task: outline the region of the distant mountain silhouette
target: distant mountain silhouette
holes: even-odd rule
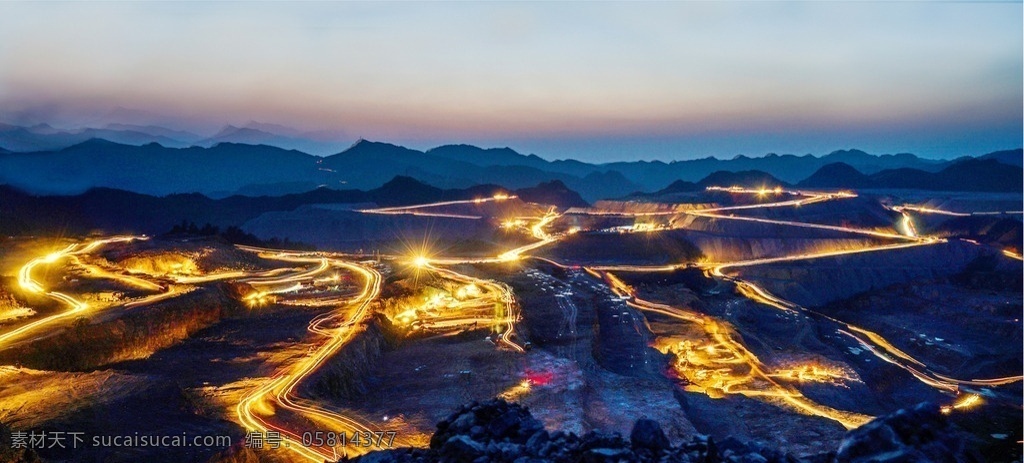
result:
[[[338,172],[344,172],[350,185],[374,185],[395,175],[407,175],[435,185],[451,188],[464,187],[476,184],[498,184],[510,188],[523,188],[547,181],[558,180],[589,199],[622,195],[636,189],[636,185],[618,173],[594,171],[582,178],[568,174],[546,171],[524,165],[481,165],[463,160],[467,153],[487,150],[460,148],[423,152],[387,143],[360,140],[345,151],[323,159],[322,166]]]
[[[721,171],[715,172],[698,182],[697,186],[702,189],[712,186],[728,187],[732,186],[773,188],[777,186],[790,186],[786,183],[765,172],[753,170],[736,172]]]
[[[284,181],[313,181],[314,185],[327,184],[331,179],[329,173],[317,170],[316,157],[295,151],[288,151],[273,147],[222,143],[212,148],[168,148],[153,143],[142,146],[125,145],[98,139],[92,139],[58,151],[27,153],[11,153],[0,156],[0,181],[30,192],[46,194],[76,194],[97,186],[158,195],[193,192],[224,196],[245,186],[255,184],[269,184]]]
[[[825,166],[797,185],[808,188],[866,188],[889,189],[915,189],[939,191],[1021,192],[1024,188],[1024,169],[1018,166],[1004,164],[992,157],[985,159],[976,159],[970,158],[958,161],[937,172],[930,172],[909,168],[904,168],[884,170],[870,175],[864,175],[849,165],[838,163]]]
[[[60,149],[50,149],[30,153],[0,153],[0,181],[35,193],[58,194],[79,193],[93,187],[109,187],[156,195],[195,192],[217,197],[243,192],[250,195],[298,193],[319,187],[373,189],[401,174],[441,188],[465,188],[480,184],[493,184],[516,190],[556,179],[589,201],[622,196],[638,191],[657,191],[677,181],[696,182],[718,172],[734,172],[738,175],[713,178],[714,184],[795,183],[839,161],[868,176],[883,174],[868,184],[897,185],[913,189],[938,179],[928,175],[972,158],[948,162],[925,160],[909,154],[875,156],[857,150],[837,151],[822,157],[771,154],[757,159],[739,155],[732,160],[706,159],[672,162],[624,162],[595,165],[572,160],[548,161],[534,155],[522,155],[509,148],[485,149],[467,145],[446,145],[423,152],[391,144],[362,140],[331,156],[317,157],[298,150],[286,150],[272,146],[289,137],[259,130],[263,128],[294,132],[286,128],[252,122],[246,127],[228,126],[216,136],[199,142],[210,147],[175,148],[167,137],[175,132],[152,127],[119,125],[104,129],[132,142],[118,143],[84,140]],[[20,148],[41,143],[67,143],[91,132],[74,134],[43,125],[30,127],[0,126],[0,147],[4,140],[19,140]],[[827,170],[806,185],[852,184],[834,179]],[[990,161],[1014,159],[1014,151],[986,154]],[[760,172],[759,176],[740,178],[743,172]],[[956,181],[945,181],[946,188],[958,188]],[[897,175],[894,180],[884,180],[885,175]]]
[[[703,188],[697,185],[696,183],[682,180],[676,180],[667,187],[652,193],[651,196],[660,196],[678,193],[684,193],[688,192],[701,191]]]
[[[156,137],[162,137],[190,145],[195,143],[204,138],[192,132],[170,129],[158,126],[149,125],[145,126],[129,124],[109,124],[103,128],[110,131],[127,131],[147,134]]]
[[[0,185],[0,235],[60,230],[70,233],[87,233],[98,230],[108,233],[164,233],[183,221],[220,227],[239,226],[263,213],[273,211],[290,211],[305,205],[345,203],[375,203],[381,206],[396,206],[485,197],[501,192],[526,198],[570,202],[557,204],[561,206],[580,205],[578,195],[556,181],[523,190],[512,191],[493,185],[480,185],[465,189],[442,189],[430,186],[411,178],[399,176],[373,190],[337,190],[322,188],[299,194],[270,197],[233,196],[216,200],[197,193],[168,195],[160,197],[107,188],[94,188],[80,195],[66,196],[35,196],[7,185]]]
[[[951,161],[924,159],[908,153],[875,155],[856,149],[834,151],[824,156],[781,154],[772,153],[759,157],[739,155],[729,159],[708,158],[672,162],[640,161],[593,164],[572,160],[549,161],[534,155],[523,155],[509,148],[484,149],[468,145],[445,145],[426,151],[430,159],[442,159],[470,164],[479,167],[521,167],[552,174],[563,174],[567,177],[547,177],[559,179],[592,199],[604,194],[572,183],[571,178],[586,178],[589,174],[617,172],[637,189],[648,191],[658,190],[677,180],[696,181],[718,171],[733,171],[760,170],[788,183],[796,183],[826,165],[841,161],[868,175],[890,169],[911,168],[934,173],[950,165]],[[201,140],[196,135],[149,125],[112,124],[100,129],[89,128],[63,132],[43,124],[30,127],[0,126],[0,147],[17,152],[60,150],[93,138],[101,138],[125,144],[142,145],[156,141],[165,147],[212,146],[223,142],[272,146],[322,156],[338,153],[344,134],[328,132],[305,132],[284,126],[251,121],[242,126],[228,125],[215,135]],[[1006,164],[1021,166],[1020,149],[987,154]],[[534,174],[527,182],[534,185],[538,179]],[[411,169],[408,174],[417,176]]]
[[[131,128],[90,128],[73,131],[62,131],[45,124],[29,127],[23,127],[0,124],[0,147],[14,152],[31,152],[36,151],[59,150],[95,138],[100,138],[125,144],[136,145],[141,145],[155,142],[167,147],[182,147],[189,146],[189,142],[162,135],[149,133]]]
[[[585,207],[589,205],[578,193],[569,189],[565,184],[558,180],[542,183],[534,187],[523,188],[515,191],[521,200],[535,203],[556,205],[564,208],[575,207]]]
[[[342,144],[335,140],[322,141],[306,137],[296,130],[280,126],[250,122],[247,126],[243,127],[228,125],[212,137],[196,142],[198,146],[210,147],[220,143],[234,143],[256,145],[265,145],[279,147],[285,149],[296,150],[315,155],[326,155],[336,152]],[[272,132],[278,130],[284,133]]]
[[[809,177],[799,183],[799,186],[836,189],[839,188],[869,188],[875,185],[873,180],[850,165],[842,162],[838,162],[825,165]]]
[[[469,163],[480,166],[509,166],[516,165],[543,168],[549,163],[538,156],[532,155],[525,156],[508,147],[485,149],[470,145],[460,144],[462,145],[445,145],[427,150],[426,154]]]
[[[1020,149],[1014,150],[1006,150],[993,152],[979,157],[977,159],[985,160],[992,159],[1005,164],[1021,167],[1024,166],[1024,150]]]

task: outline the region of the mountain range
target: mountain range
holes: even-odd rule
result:
[[[17,152],[25,152],[59,150],[96,138],[123,144],[139,146],[151,143],[157,143],[166,147],[182,148],[191,146],[208,147],[225,142],[257,145],[262,144],[287,149],[293,149],[320,156],[336,153],[346,145],[344,134],[329,132],[305,132],[283,126],[252,121],[242,126],[227,125],[215,134],[207,137],[186,131],[170,129],[154,125],[110,124],[95,128],[89,127],[70,130],[57,129],[47,124],[24,126],[0,124],[0,149]]]
[[[986,155],[976,159],[965,159],[957,161],[937,172],[930,172],[907,168],[889,169],[869,175],[860,172],[849,164],[837,163],[826,165],[809,177],[798,183],[798,187],[811,188],[897,189],[911,189],[951,191],[1022,192],[1022,168],[1000,162],[999,157]]]
[[[1001,179],[988,187],[976,185],[988,175],[1007,176],[1020,171],[1023,156],[1020,148],[946,161],[923,159],[911,154],[873,155],[857,150],[837,151],[821,157],[771,154],[756,158],[741,156],[728,160],[712,158],[675,162],[645,161],[592,164],[574,160],[549,161],[534,155],[523,155],[509,148],[486,149],[468,145],[448,145],[421,151],[391,144],[361,140],[336,154],[320,157],[298,150],[275,147],[285,139],[308,140],[302,133],[288,132],[294,136],[270,134],[269,130],[286,133],[286,128],[251,122],[251,127],[230,127],[210,138],[148,126],[117,125],[102,129],[137,142],[145,137],[188,139],[192,146],[182,147],[153,141],[140,145],[96,137],[62,148],[25,151],[26,146],[41,146],[41,140],[50,143],[94,133],[69,134],[49,127],[0,126],[0,172],[0,182],[37,194],[76,194],[98,186],[155,195],[197,192],[214,197],[242,194],[253,196],[299,193],[321,187],[336,189],[373,189],[401,174],[441,188],[455,189],[490,183],[515,190],[557,180],[589,201],[660,190],[678,181],[695,183],[719,172],[760,172],[786,184],[810,187],[960,189],[975,191],[1003,191],[1016,183]],[[987,164],[976,165],[977,177],[964,182],[932,176],[974,158],[1009,167],[1005,173],[994,167],[980,173]],[[22,144],[1,144],[29,132],[40,137],[21,137]],[[726,178],[713,178],[706,181],[724,185]]]

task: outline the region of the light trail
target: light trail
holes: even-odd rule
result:
[[[702,267],[711,269],[712,274],[719,277],[728,277],[722,272],[727,268],[744,267],[802,260],[809,260],[875,252],[896,250],[943,243],[948,240],[937,238],[925,238],[913,242],[870,246],[856,249],[842,250],[775,257],[754,259],[724,263],[701,264]]]
[[[368,423],[311,405],[296,396],[295,390],[300,383],[321,368],[325,361],[340,350],[356,332],[356,326],[367,318],[370,304],[380,295],[382,280],[380,273],[371,268],[332,258],[328,263],[361,275],[365,281],[364,290],[344,308],[353,309],[350,317],[337,326],[328,328],[323,325],[341,318],[344,313],[342,306],[330,313],[313,318],[308,328],[311,333],[328,336],[328,340],[316,348],[311,355],[292,364],[265,385],[250,392],[237,404],[235,412],[239,422],[249,431],[260,432],[277,431],[288,444],[285,448],[311,461],[337,460],[340,456],[334,448],[304,447],[301,436],[282,425],[273,423],[260,416],[260,411],[265,409],[268,401],[285,410],[324,422],[334,430],[342,432],[373,432],[373,427]],[[285,260],[298,261],[305,259],[292,253],[282,252],[276,257]],[[322,258],[309,258],[316,262],[323,262]]]
[[[782,190],[781,188],[771,189],[746,189],[734,187],[728,188],[716,187],[712,186],[707,188],[708,191],[725,191],[731,193],[753,194],[763,197],[769,194],[777,195],[784,194],[796,196],[801,196],[804,198],[776,202],[735,206],[730,206],[696,210],[687,213],[702,213],[782,207],[794,207],[837,199],[854,198],[858,196],[854,193],[848,192],[819,193],[811,192]]]
[[[740,293],[757,302],[774,307],[787,312],[801,312],[830,321],[841,326],[838,332],[852,338],[868,351],[880,359],[906,371],[922,382],[937,389],[954,392],[962,385],[1004,385],[1024,380],[1024,375],[990,379],[965,381],[944,376],[931,371],[926,365],[895,346],[878,334],[816,311],[801,306],[773,295],[754,283],[737,278],[724,275],[721,271],[726,268],[757,265],[785,260],[797,260],[786,258],[775,258],[733,263],[722,265],[712,268],[711,273],[716,276],[725,278],[737,284]],[[911,244],[915,245],[934,244],[941,240],[930,240]],[[860,251],[867,252],[882,250],[877,246]]]
[[[824,229],[870,235],[884,238],[912,240],[908,243],[872,246],[856,249],[758,259],[736,262],[702,265],[711,275],[726,279],[736,284],[738,292],[748,298],[789,313],[804,312],[836,323],[843,327],[839,332],[852,338],[873,355],[908,372],[923,383],[941,390],[956,392],[962,386],[1000,386],[1024,380],[1024,375],[990,379],[960,380],[938,374],[928,369],[926,365],[894,346],[878,334],[808,309],[775,296],[753,283],[723,274],[724,269],[749,266],[900,249],[946,242],[945,238],[919,237],[910,216],[902,210],[894,208],[903,216],[902,225],[907,236],[890,233],[827,225],[746,217],[739,217],[708,213],[708,209],[685,212],[691,215],[801,227]],[[628,304],[639,309],[658,313],[693,322],[699,320],[706,324],[706,318],[679,315],[679,311],[667,306],[637,299],[630,288],[615,277],[606,278],[617,293],[632,297]],[[650,266],[621,265],[617,266],[596,266],[587,271],[597,275],[596,271],[608,272],[614,271],[659,272],[673,271],[685,267],[685,264]],[[797,200],[748,206],[738,206],[731,209],[749,209],[761,207],[799,206],[807,203]],[[814,414],[813,408],[798,400],[791,400],[790,404]],[[733,188],[722,190],[746,193],[768,194],[767,190],[748,190]],[[840,195],[808,198],[814,201],[856,196],[844,193]],[[1003,255],[1020,260],[1021,255],[1009,250],[1003,250]],[[745,358],[741,352],[734,352],[739,358]],[[717,208],[710,211],[730,210],[723,208]],[[725,340],[719,339],[719,344],[725,344]],[[843,424],[848,426],[856,421]]]
[[[987,215],[1017,215],[1024,214],[1024,211],[983,211],[961,212],[951,211],[923,206],[911,205],[901,205],[899,206],[893,206],[892,209],[899,212],[904,211],[909,211],[926,214],[948,215],[949,216],[963,217]]]
[[[255,278],[243,278],[240,281],[256,286],[266,286],[300,282],[311,279],[316,276],[330,269],[331,263],[327,258],[313,259],[313,262],[319,262],[318,266],[308,270],[285,276],[272,278],[257,277]],[[282,254],[271,258],[275,260],[300,263],[308,263],[310,259],[305,259],[301,257],[294,257],[289,254]]]
[[[458,219],[482,219],[481,216],[462,214],[422,212],[421,209],[459,205],[478,204],[489,202],[498,202],[518,198],[513,195],[498,194],[491,197],[481,198],[470,200],[463,200],[447,201],[416,205],[366,209],[358,210],[357,212],[369,214],[400,215],[412,215],[430,217],[457,218]]]
[[[958,399],[957,401],[950,405],[942,406],[940,409],[943,414],[949,414],[953,411],[959,409],[973,408],[974,407],[981,404],[981,396],[974,394],[966,394]]]
[[[904,232],[908,237],[915,238],[919,235],[913,221],[912,217],[908,213],[900,211],[902,218],[901,223],[904,230]]]
[[[882,232],[873,230],[852,228],[833,225],[820,224],[801,222],[778,220],[753,217],[748,217],[725,215],[700,211],[692,211],[687,214],[701,217],[752,222],[788,226],[836,231],[847,233],[853,233],[891,239],[911,240],[916,239],[896,233]]]
[[[126,275],[114,272],[93,264],[85,262],[75,255],[71,255],[70,258],[75,264],[85,269],[90,275],[95,277],[114,280],[127,285],[142,289],[157,291],[163,291],[164,287],[154,282],[130,275]]]
[[[531,228],[531,232],[534,238],[538,239],[539,241],[508,251],[498,256],[498,260],[503,261],[508,261],[519,260],[526,253],[555,242],[558,238],[547,233],[544,228],[561,216],[552,208],[534,225]]]
[[[515,326],[521,317],[511,289],[506,284],[465,275],[451,270],[434,266],[428,263],[422,268],[438,273],[446,278],[466,284],[478,285],[485,288],[487,294],[495,295],[497,302],[500,302],[504,309],[497,323],[506,327],[503,331],[498,334],[498,341],[514,351],[521,353],[525,352],[524,348],[510,339],[515,334]]]
[[[25,291],[35,294],[42,294],[69,307],[66,311],[46,317],[40,319],[4,333],[0,337],[0,348],[14,340],[45,326],[51,325],[55,322],[81,314],[89,308],[87,304],[70,295],[55,291],[48,291],[36,280],[32,276],[33,270],[40,265],[49,265],[65,258],[74,258],[91,252],[107,244],[130,242],[136,240],[147,240],[146,236],[117,236],[103,239],[99,239],[83,244],[72,244],[60,250],[32,259],[19,269],[18,278],[19,286]]]
[[[739,194],[753,194],[762,197],[769,195],[786,195],[802,197],[796,199],[746,205],[691,209],[678,209],[655,211],[641,211],[637,212],[621,211],[605,211],[588,208],[572,208],[566,211],[565,215],[582,215],[620,217],[641,217],[664,216],[705,213],[766,208],[785,207],[794,207],[837,199],[853,198],[858,196],[854,193],[845,191],[824,193],[825,192],[812,192],[797,190],[784,190],[780,188],[770,189],[750,189],[738,187],[723,187],[711,186],[706,188],[707,191],[721,191]]]
[[[780,373],[770,373],[755,355],[738,342],[729,334],[730,328],[723,322],[706,315],[644,300],[637,297],[633,289],[611,273],[589,270],[592,274],[599,275],[609,286],[616,295],[629,298],[628,305],[639,310],[656,313],[699,325],[712,343],[696,347],[688,340],[678,345],[676,371],[692,385],[687,390],[704,393],[714,398],[722,394],[738,394],[771,402],[779,402],[804,414],[826,418],[838,422],[849,430],[869,422],[873,417],[856,413],[838,410],[812,401],[795,389],[785,386],[775,379]]]

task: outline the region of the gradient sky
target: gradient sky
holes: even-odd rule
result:
[[[226,123],[243,124],[250,120],[338,133],[339,142],[362,137],[421,148],[456,142],[511,147],[551,159],[572,157],[590,161],[688,158],[776,153],[817,154],[854,147],[877,153],[912,152],[933,158],[1021,147],[1023,90],[1022,3],[942,2],[428,3],[132,3],[0,3],[0,121],[11,123],[47,122],[64,127],[122,122],[156,123],[210,135]]]

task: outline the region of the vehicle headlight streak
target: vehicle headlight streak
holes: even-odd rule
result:
[[[372,425],[354,417],[348,417],[313,405],[295,396],[295,388],[306,378],[317,371],[323,364],[347,343],[356,332],[355,327],[366,319],[369,313],[369,306],[380,294],[382,280],[380,273],[371,268],[336,259],[300,257],[296,254],[281,252],[271,258],[299,262],[318,262],[346,269],[362,276],[365,281],[364,289],[347,305],[329,313],[314,318],[307,327],[310,332],[328,337],[327,341],[316,347],[311,355],[298,361],[266,384],[248,393],[237,405],[235,410],[238,420],[247,430],[261,432],[278,431],[289,444],[287,449],[309,460],[318,462],[339,458],[334,449],[330,450],[303,446],[301,437],[283,426],[275,424],[260,417],[258,409],[269,399],[283,409],[320,420],[340,432],[370,432],[374,430]],[[348,308],[354,309],[349,318],[336,326],[327,328],[326,324],[334,322],[342,317]],[[310,277],[309,272],[304,272],[304,278]]]
[[[32,278],[33,270],[40,265],[47,265],[52,264],[64,258],[71,258],[76,259],[82,255],[90,253],[105,245],[113,243],[121,243],[149,239],[144,236],[116,236],[108,238],[94,240],[84,244],[72,244],[58,251],[49,253],[31,260],[19,269],[18,278],[19,286],[25,291],[35,294],[42,294],[63,304],[68,306],[69,310],[37,320],[0,335],[0,348],[14,340],[40,328],[61,320],[81,314],[89,308],[86,303],[70,295],[55,291],[47,291],[42,284]]]
[[[784,403],[802,413],[827,418],[838,422],[848,429],[856,428],[871,420],[870,416],[838,410],[813,402],[795,389],[783,385],[776,380],[777,372],[768,372],[757,357],[729,335],[730,328],[723,322],[709,316],[663,304],[650,302],[636,297],[634,290],[613,274],[591,270],[592,274],[603,278],[617,295],[629,298],[628,305],[639,310],[657,313],[691,323],[698,323],[712,343],[699,353],[685,347],[678,352],[680,360],[677,366],[681,374],[709,395],[716,394],[710,391],[720,391],[726,394],[737,394]],[[746,373],[734,372],[735,365],[741,365],[749,369]],[[697,363],[699,367],[690,367],[690,363]]]
[[[363,277],[364,288],[348,300],[332,299],[336,309],[316,316],[309,322],[308,332],[325,337],[308,356],[291,363],[263,384],[245,394],[234,409],[238,420],[248,431],[279,431],[289,444],[289,450],[313,462],[339,458],[333,449],[303,447],[301,436],[288,429],[287,419],[266,417],[267,406],[288,411],[340,431],[374,431],[374,425],[359,417],[342,415],[296,396],[296,388],[349,342],[369,315],[371,303],[381,295],[382,276],[372,267],[351,262],[342,254],[304,253],[240,246],[265,258],[303,264],[302,268],[254,272],[233,271],[207,275],[168,277],[179,284],[191,284],[233,279],[258,287],[257,296],[299,291],[307,281],[329,283],[338,277],[315,278],[330,269],[343,269]],[[791,207],[857,196],[850,192],[821,192],[709,187],[713,190],[764,197],[787,195],[782,201],[704,209],[627,213],[596,211],[568,212],[598,215],[644,216],[686,214],[724,220],[736,220],[839,231],[897,240],[901,242],[852,249],[732,262],[700,264],[710,275],[736,283],[738,292],[752,300],[792,313],[806,313],[841,325],[839,332],[852,338],[878,358],[903,369],[926,384],[950,392],[962,386],[998,386],[1023,380],[1021,376],[989,379],[958,380],[935,373],[924,364],[887,342],[882,336],[781,299],[753,283],[724,273],[726,269],[922,246],[946,241],[938,238],[919,236],[907,211],[942,214],[948,212],[905,206],[891,208],[901,213],[903,234],[839,226],[726,215],[721,213],[758,208]],[[728,324],[703,314],[637,298],[634,290],[609,271],[651,272],[676,270],[686,264],[653,266],[615,265],[584,268],[604,281],[633,308],[701,325],[709,342],[705,345],[691,345],[679,347],[680,359],[702,366],[692,379],[704,387],[778,402],[804,413],[829,418],[851,429],[871,419],[867,416],[838,410],[813,402],[783,381],[851,381],[840,371],[814,365],[771,371],[731,335]],[[512,340],[520,314],[511,288],[503,283],[468,276],[440,266],[447,265],[520,261],[530,252],[557,241],[577,230],[552,235],[545,229],[561,216],[553,207],[542,216],[530,219],[529,231],[537,241],[488,258],[413,258],[413,266],[478,289],[464,298],[491,300],[502,308],[494,320],[498,343],[519,353],[525,350]],[[19,270],[18,281],[23,291],[45,295],[70,307],[68,311],[44,318],[0,336],[0,347],[12,339],[89,308],[73,296],[47,290],[31,276],[36,267],[89,253],[108,243],[125,242],[146,237],[119,236],[74,245],[31,260]],[[481,217],[431,212],[428,208],[501,201],[516,197],[500,194],[487,198],[365,210],[359,212],[379,214],[404,214],[472,219]],[[94,275],[146,289],[161,289],[161,285],[133,276],[126,276],[78,261]],[[125,309],[173,297],[181,292],[173,286],[162,293],[126,304]],[[967,395],[942,410],[968,409],[980,402],[977,396]],[[506,220],[505,228],[524,226],[529,222]],[[1015,251],[1003,250],[1008,257],[1021,259]],[[738,365],[746,369],[742,374],[731,374]],[[528,382],[519,387],[529,391]],[[557,262],[537,257],[564,268]]]

